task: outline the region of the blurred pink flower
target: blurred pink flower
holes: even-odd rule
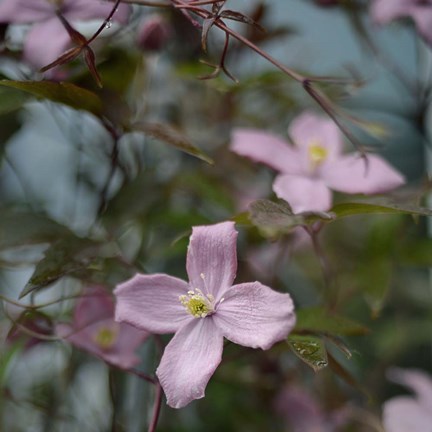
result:
[[[170,24],[166,19],[159,15],[154,15],[145,18],[142,22],[138,30],[137,39],[138,45],[141,49],[149,51],[158,51],[162,49],[171,37],[172,31]]]
[[[400,396],[392,398],[385,403],[383,409],[383,421],[386,432],[423,432],[432,431],[432,380],[431,376],[419,370],[410,369],[404,370],[395,368],[389,371],[389,379],[411,389],[417,395],[413,396]]]
[[[379,24],[386,24],[393,20],[405,17],[410,17],[414,22],[420,34],[428,44],[432,45],[432,0],[373,0],[372,2],[370,11],[373,21]]]
[[[124,323],[114,322],[114,304],[111,295],[102,288],[97,287],[86,291],[84,295],[77,303],[74,312],[73,324],[57,324],[56,329],[57,335],[63,338],[78,348],[82,349],[100,358],[111,365],[124,369],[128,369],[138,364],[141,360],[136,356],[135,351],[148,337],[149,333]]]
[[[206,385],[221,361],[224,337],[233,342],[248,347],[268,349],[275,343],[285,338],[295,324],[294,306],[289,295],[278,293],[258,282],[244,283],[232,286],[237,267],[236,246],[237,233],[232,222],[225,222],[216,225],[193,227],[188,250],[186,267],[190,283],[165,274],[143,275],[139,274],[117,287],[114,292],[117,298],[116,320],[124,321],[153,333],[176,333],[165,349],[156,373],[167,396],[167,402],[171,407],[182,408],[193,400],[204,397]]]
[[[21,24],[32,24],[31,28],[26,35],[24,46],[24,59],[34,67],[39,68],[48,64],[55,60],[71,45],[70,37],[57,16],[57,10],[70,22],[85,21],[96,19],[105,19],[110,13],[114,5],[112,2],[97,0],[1,0],[0,5],[0,23]],[[122,23],[126,23],[130,12],[130,7],[122,4],[114,14],[113,20]]]
[[[380,157],[375,155],[368,155],[368,163],[354,154],[342,155],[342,139],[340,131],[332,121],[310,112],[305,112],[293,120],[289,128],[289,134],[295,145],[291,146],[278,136],[261,130],[251,129],[237,129],[233,131],[230,149],[237,154],[248,157],[254,161],[261,162],[280,172],[273,184],[275,194],[289,203],[294,213],[309,211],[325,211],[330,209],[332,204],[332,195],[330,189],[351,194],[361,193],[366,194],[373,194],[387,191],[404,184],[404,177]]]
[[[333,419],[332,414],[326,413],[311,394],[299,386],[290,385],[285,387],[277,396],[275,403],[275,410],[278,415],[283,418],[290,432],[335,432],[345,421],[341,415],[335,415]]]

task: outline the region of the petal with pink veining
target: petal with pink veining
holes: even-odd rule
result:
[[[378,156],[372,155],[367,155],[367,162],[362,158],[355,155],[347,155],[328,165],[321,173],[322,178],[328,187],[341,192],[350,193],[355,193],[372,194],[385,192],[396,188],[404,184],[404,176],[388,164],[385,160]]]
[[[279,198],[283,199],[289,203],[294,213],[297,213],[309,211],[325,211],[329,210],[332,204],[332,193],[321,179],[286,175],[280,175],[275,180],[273,184],[273,190]]]
[[[239,128],[234,130],[231,140],[230,150],[238,154],[249,158],[254,161],[263,163],[276,170],[283,173],[297,174],[301,172],[300,160],[298,152],[294,149],[285,141],[276,135],[257,129],[245,129]]]
[[[173,333],[190,321],[194,319],[185,309],[178,298],[187,293],[189,286],[186,282],[180,279],[163,274],[146,275],[138,274],[131,279],[119,285],[114,291],[117,301],[115,315],[116,320],[128,323],[138,328],[143,329],[155,334]]]
[[[236,274],[237,266],[237,254],[236,250],[237,232],[234,227],[234,222],[224,222],[214,225],[193,227],[187,254],[187,261],[186,265],[190,283],[191,289],[200,289],[204,294],[211,293],[217,301],[219,294],[231,286]]]
[[[216,313],[212,316],[215,324],[226,338],[233,342],[247,347],[269,349],[273,344],[286,338],[295,325],[296,320],[293,303],[289,294],[277,292],[258,282],[235,285],[225,292],[223,299],[217,307]]]
[[[178,331],[166,347],[159,366],[156,372],[166,395],[168,405],[174,408],[182,408],[193,400],[204,398],[206,385],[221,361],[223,346],[223,337],[214,323],[212,317],[205,318],[196,318]]]

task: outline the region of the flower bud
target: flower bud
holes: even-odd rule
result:
[[[148,51],[158,51],[162,49],[171,36],[172,32],[171,27],[165,19],[158,15],[154,15],[145,19],[141,24],[138,30],[137,42],[139,47],[143,50]]]

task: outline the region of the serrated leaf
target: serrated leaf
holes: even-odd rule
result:
[[[292,351],[304,362],[316,372],[317,372],[324,368],[328,365],[327,351],[324,343],[322,339],[318,337],[312,336],[294,335],[290,335],[287,340],[287,342]]]
[[[46,99],[69,106],[75,109],[84,110],[99,116],[102,111],[102,103],[99,97],[94,93],[86,89],[77,86],[71,83],[63,82],[39,81],[22,81],[0,80],[0,86],[12,88],[29,93],[39,98]]]
[[[179,131],[170,125],[158,123],[151,123],[137,122],[131,125],[131,131],[139,131],[171,145],[179,149],[180,150],[198,158],[210,164],[214,164],[213,160],[198,148],[192,144],[192,142]]]
[[[0,209],[0,250],[4,250],[10,248],[19,246],[50,242],[57,239],[71,234],[69,229],[53,221],[43,214],[17,211],[13,209]]]
[[[341,218],[355,215],[366,214],[407,214],[428,216],[432,216],[432,210],[424,207],[410,205],[388,204],[383,204],[360,202],[354,202],[350,203],[343,203],[337,204],[329,211],[335,214],[337,218]]]
[[[322,307],[313,307],[300,309],[297,313],[297,323],[295,329],[296,331],[307,332],[327,333],[333,335],[362,335],[367,333],[368,329],[361,324],[342,316],[333,314]]]

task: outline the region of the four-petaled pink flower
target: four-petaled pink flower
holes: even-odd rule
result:
[[[137,365],[141,361],[135,353],[136,349],[148,338],[149,333],[127,324],[114,321],[114,303],[111,295],[101,287],[96,287],[85,291],[84,296],[79,299],[74,310],[73,325],[60,323],[56,327],[56,334],[67,341],[112,365],[124,369],[129,369]]]
[[[432,431],[432,377],[419,370],[411,369],[404,370],[396,368],[391,370],[388,378],[411,389],[416,393],[416,397],[408,396],[400,396],[392,398],[385,403],[383,409],[383,421],[386,432],[423,432]]]
[[[261,130],[251,129],[234,129],[230,149],[235,153],[266,164],[281,173],[273,182],[273,189],[277,196],[287,201],[295,213],[307,211],[328,211],[332,204],[332,195],[330,189],[342,192],[354,194],[358,193],[369,194],[382,193],[404,184],[404,178],[383,159],[375,155],[368,155],[367,163],[361,158],[354,154],[343,155],[341,152],[343,143],[340,131],[332,121],[310,112],[305,112],[293,120],[289,128],[289,135],[296,146],[291,146],[278,136]]]
[[[0,23],[21,24],[34,24],[26,36],[24,47],[24,59],[29,63],[37,68],[47,65],[58,58],[71,44],[69,35],[56,14],[58,10],[72,25],[77,21],[87,21],[95,19],[105,19],[110,13],[113,7],[113,3],[99,0],[1,0],[0,5]],[[120,5],[114,15],[113,20],[123,24],[127,21],[130,11],[130,7],[126,5]]]
[[[379,24],[386,24],[394,20],[406,17],[410,17],[414,21],[419,33],[429,45],[432,45],[432,0],[373,0],[370,11],[373,21]]]
[[[289,294],[278,293],[258,282],[244,283],[232,286],[237,268],[236,245],[237,233],[232,222],[224,222],[217,225],[193,227],[188,250],[186,267],[190,283],[165,274],[143,275],[139,274],[118,286],[113,293],[117,296],[116,319],[126,322],[153,333],[176,333],[165,349],[156,373],[167,396],[167,403],[173,408],[181,408],[193,400],[204,397],[205,388],[210,378],[221,361],[224,337],[233,342],[248,347],[268,349],[275,343],[284,339],[295,324],[294,306]]]

